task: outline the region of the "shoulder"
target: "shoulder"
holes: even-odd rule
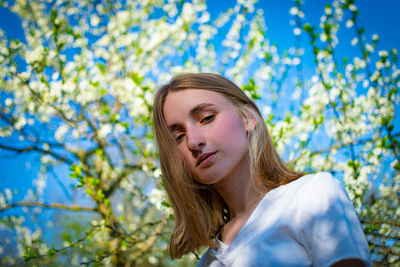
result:
[[[306,175],[298,179],[299,181],[301,192],[311,201],[315,200],[315,198],[321,199],[328,198],[334,196],[339,196],[347,198],[347,194],[342,183],[338,180],[333,177],[331,173],[325,172],[318,172],[318,173]]]
[[[294,216],[293,221],[298,223],[301,229],[299,239],[308,250],[315,264],[319,266],[329,266],[334,263],[344,259],[362,259],[367,266],[369,263],[369,249],[356,212],[341,182],[333,177],[330,173],[324,172],[308,175],[298,179],[304,179],[302,188],[297,201],[298,205]]]
[[[319,172],[317,173],[305,175],[289,183],[271,190],[265,195],[260,205],[262,210],[270,211],[272,207],[285,213],[289,212],[291,217],[293,212],[301,214],[305,212],[318,210],[318,207],[327,202],[332,202],[336,197],[341,196],[341,198],[347,199],[347,195],[340,181],[336,180],[329,172]]]
[[[348,227],[353,228],[353,226],[357,228],[361,227],[359,221],[358,216],[353,206],[352,202],[348,196],[342,183],[327,172],[321,172],[313,174],[306,175],[291,183],[298,183],[295,190],[291,190],[290,195],[294,197],[291,199],[289,208],[291,221],[296,228],[302,233],[307,235],[299,238],[307,238],[314,235],[318,235],[320,239],[333,238],[334,236],[333,232],[328,234],[334,229],[338,230],[337,227]]]
[[[332,187],[336,187],[341,186],[341,182],[333,177],[331,173],[327,172],[319,172],[317,173],[307,174],[281,187],[286,187],[290,190],[291,189],[299,189],[304,188],[304,189],[312,187],[317,187],[323,189],[325,188],[328,189]]]
[[[318,173],[306,175],[298,179],[298,183],[300,184],[296,193],[297,197],[296,200],[303,214],[308,216],[324,214],[328,216],[334,214],[328,211],[336,210],[335,207],[347,207],[346,209],[354,210],[352,203],[341,181],[335,179],[329,172],[318,172]]]
[[[288,198],[288,197],[299,204],[308,204],[306,203],[314,204],[318,204],[315,202],[320,202],[321,200],[331,198],[339,195],[343,197],[347,198],[347,194],[341,182],[333,177],[329,172],[317,172],[319,173],[309,174],[305,175],[283,186],[278,190],[285,192],[283,197]]]
[[[323,187],[336,186],[340,185],[340,181],[339,181],[333,177],[331,173],[327,172],[319,172],[317,173],[316,173],[305,175],[299,178],[298,180],[300,180],[305,184],[309,186],[321,186]]]

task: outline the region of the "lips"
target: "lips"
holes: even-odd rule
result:
[[[196,167],[200,165],[203,161],[207,160],[210,156],[212,156],[217,153],[217,151],[213,151],[215,152],[203,153],[198,157],[198,158],[196,162]]]

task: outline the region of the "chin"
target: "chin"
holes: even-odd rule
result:
[[[216,173],[215,171],[212,173],[206,174],[200,175],[202,176],[198,175],[194,176],[194,180],[202,184],[208,185],[212,185],[222,181],[227,176],[222,173]]]

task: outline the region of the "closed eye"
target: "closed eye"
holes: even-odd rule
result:
[[[205,117],[201,120],[201,123],[207,123],[213,121],[215,117],[215,115],[209,115]]]

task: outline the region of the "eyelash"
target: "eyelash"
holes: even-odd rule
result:
[[[207,115],[207,116],[203,118],[200,122],[203,123],[205,123],[213,121],[215,117],[215,115]]]
[[[179,135],[175,138],[176,142],[178,142],[179,143],[182,139],[184,135],[185,134],[181,134]]]

